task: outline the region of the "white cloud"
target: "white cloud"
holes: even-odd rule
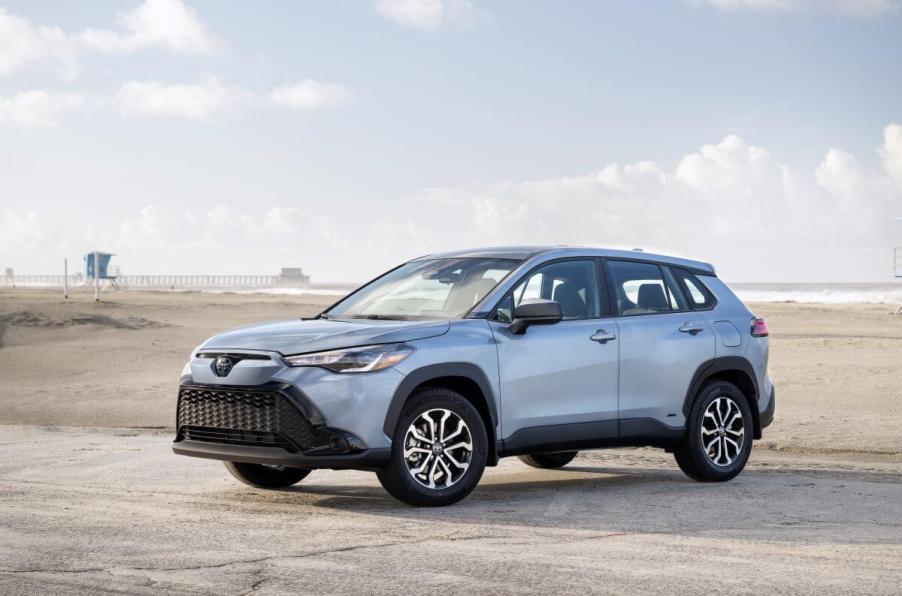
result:
[[[277,263],[315,263],[321,271],[350,259],[361,269],[355,272],[333,272],[333,278],[362,279],[395,262],[422,254],[469,246],[513,244],[580,244],[646,248],[713,261],[726,279],[735,281],[876,280],[885,274],[894,204],[898,206],[902,188],[894,190],[887,170],[868,166],[849,153],[831,148],[815,170],[795,170],[739,136],[732,135],[684,155],[670,167],[651,161],[609,164],[584,175],[509,182],[476,183],[458,187],[432,189],[386,202],[362,206],[338,222],[319,220],[297,205],[247,213],[222,205],[208,211],[169,216],[164,222],[142,215],[147,234],[124,230],[122,237],[138,243],[129,250],[136,252],[153,238],[158,250],[196,250],[211,255],[241,239],[242,246],[275,269]],[[897,166],[901,128],[887,127],[881,155]]]
[[[486,12],[478,9],[468,0],[376,0],[375,4],[377,12],[384,17],[404,26],[426,30],[436,30],[447,24],[469,27],[484,22],[491,22],[491,16]]]
[[[713,260],[729,280],[761,280],[878,279],[885,274],[887,247],[891,245],[891,214],[902,190],[894,194],[883,171],[862,167],[852,155],[832,149],[815,171],[797,171],[775,159],[769,152],[734,135],[685,155],[671,168],[650,161],[605,165],[597,173],[539,180],[470,185],[462,187],[429,190],[368,215],[366,226],[348,235],[363,238],[378,232],[379,245],[371,244],[369,250],[409,256],[463,246],[494,244],[580,244],[647,248]],[[857,266],[838,272],[837,263],[848,264],[850,253],[861,259]]]
[[[114,246],[121,256],[119,263],[130,273],[159,271],[160,263],[182,263],[182,272],[237,273],[277,273],[279,267],[309,265],[312,254],[324,253],[335,248],[339,236],[346,243],[346,238],[337,234],[328,216],[313,214],[314,209],[304,210],[297,206],[275,206],[261,210],[252,207],[245,209],[219,204],[209,209],[180,211],[150,205],[142,208],[136,216],[122,221],[116,234],[107,234],[103,240],[105,246]],[[186,261],[183,256],[190,253],[193,258]],[[220,258],[228,253],[229,259]]]
[[[25,18],[10,14],[0,7],[0,76],[9,75],[32,63],[49,62],[53,63],[63,78],[71,78],[75,70],[75,62],[78,46],[77,42],[58,27],[41,26],[33,24]]]
[[[861,195],[864,182],[856,158],[847,152],[837,149],[830,149],[815,172],[815,178],[819,185],[835,196],[841,197],[852,202],[856,197]]]
[[[0,212],[0,248],[11,253],[34,249],[41,246],[44,236],[38,214],[33,211],[21,211],[11,211]]]
[[[774,162],[766,151],[758,147],[748,145],[742,138],[736,135],[729,135],[716,145],[704,145],[699,152],[685,156],[679,163],[675,173],[677,179],[701,191],[718,191],[723,188],[740,188],[746,190],[760,183],[762,179],[779,179],[780,166]]]
[[[871,18],[895,12],[899,9],[899,0],[690,0],[695,4],[707,4],[723,10],[740,10],[744,9],[755,10],[793,12],[798,11],[810,11],[831,12],[864,18]]]
[[[214,51],[218,43],[195,13],[180,0],[146,0],[135,9],[119,14],[119,30],[90,29],[80,32],[67,32],[59,27],[35,24],[23,17],[10,14],[0,7],[0,76],[10,75],[27,67],[39,65],[48,67],[65,79],[72,79],[77,73],[79,58],[86,53],[121,53],[156,47],[179,53],[205,54]]]
[[[150,47],[161,47],[173,52],[202,54],[211,53],[217,46],[217,42],[193,10],[189,8],[180,0],[146,0],[134,10],[121,13],[118,20],[122,30],[114,31],[99,29],[88,29],[79,36],[83,44],[87,48],[103,52],[127,52]]]
[[[120,242],[129,247],[152,247],[156,250],[167,248],[182,250],[189,248],[222,249],[232,247],[236,238],[240,238],[244,246],[262,248],[284,241],[294,242],[298,239],[302,221],[300,208],[275,206],[262,213],[238,211],[229,206],[221,204],[204,211],[189,210],[179,213],[164,210],[152,204],[141,209],[137,217],[123,221],[121,227]]]
[[[894,182],[899,193],[902,194],[902,125],[896,124],[890,124],[883,131],[884,143],[878,150],[882,160],[882,164],[885,170]]]
[[[31,91],[20,93],[11,97],[0,97],[0,124],[9,124],[25,128],[51,128],[57,126],[57,117],[62,112],[80,109],[83,104],[82,96],[75,94],[54,94],[43,91]]]
[[[197,121],[205,121],[215,114],[226,110],[243,95],[240,91],[228,88],[216,77],[210,76],[195,84],[165,84],[153,81],[133,81],[123,84],[114,98],[114,103],[121,114],[128,116],[145,116],[165,118],[180,118]]]
[[[271,103],[282,106],[301,109],[312,109],[353,104],[356,100],[355,96],[347,89],[339,84],[321,83],[307,79],[296,83],[275,88],[270,93],[268,98]]]
[[[52,214],[0,213],[0,251],[23,256],[10,264],[25,272],[26,263],[43,255],[72,256],[99,245],[120,255],[117,262],[127,273],[176,272],[276,272],[280,266],[303,266],[319,278],[361,280],[405,258],[461,247],[508,244],[579,244],[644,248],[713,261],[724,278],[731,281],[869,281],[886,279],[893,216],[901,215],[902,190],[890,178],[899,173],[902,126],[887,126],[880,152],[884,164],[832,148],[815,169],[793,169],[762,148],[734,135],[689,152],[669,165],[647,160],[630,163],[610,163],[584,175],[466,185],[428,190],[388,201],[367,202],[331,221],[318,202],[289,201],[265,206],[241,196],[223,197],[224,203],[208,209],[147,206],[124,221],[111,218],[91,231],[91,219]]]

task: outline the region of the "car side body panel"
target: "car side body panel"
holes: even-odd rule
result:
[[[620,367],[619,418],[624,419],[651,419],[670,427],[683,427],[685,423],[682,402],[696,369],[704,362],[714,358],[716,340],[710,326],[694,312],[674,313],[622,317],[618,319],[620,330]],[[689,324],[695,325],[703,330],[693,334],[681,332],[680,328]]]

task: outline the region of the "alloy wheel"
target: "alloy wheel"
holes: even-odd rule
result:
[[[742,450],[745,438],[743,416],[738,404],[731,397],[721,396],[713,400],[706,409],[702,420],[701,431],[701,439],[703,448],[709,460],[715,465],[721,467],[726,467],[732,464],[739,456]]]
[[[468,426],[460,416],[448,409],[438,408],[428,410],[417,416],[407,429],[403,445],[404,451],[403,456],[409,473],[418,484],[430,489],[443,489],[453,486],[464,476],[470,464],[473,453],[473,440]]]

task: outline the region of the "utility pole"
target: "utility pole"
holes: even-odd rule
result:
[[[99,264],[99,253],[95,250],[93,255],[94,261],[94,280],[95,298],[95,302],[99,302],[100,298],[100,287]]]
[[[893,265],[894,270],[893,272],[895,278],[902,278],[902,246],[894,246]],[[894,221],[898,223],[902,223],[902,216],[894,218]],[[902,315],[902,306],[900,306],[895,313],[897,315]]]
[[[64,278],[63,282],[64,288],[64,299],[68,299],[69,295],[68,282],[68,259],[64,257]]]

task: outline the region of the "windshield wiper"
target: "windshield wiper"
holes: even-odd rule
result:
[[[335,318],[330,314],[325,312],[320,314],[315,319],[330,320]]]
[[[398,321],[408,320],[408,317],[400,315],[393,315],[371,314],[366,315],[355,315],[350,318],[357,319],[380,320],[400,320]]]

